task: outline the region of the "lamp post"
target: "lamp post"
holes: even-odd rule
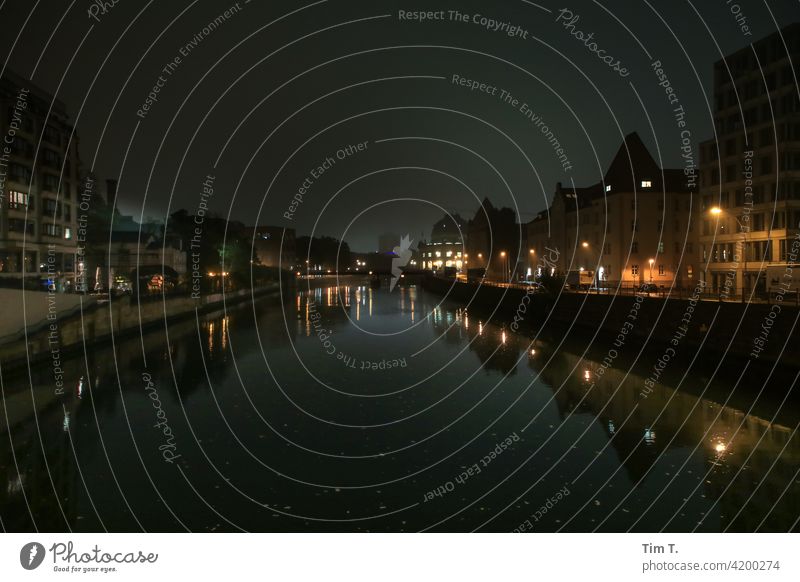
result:
[[[649,259],[650,275],[650,282],[652,285],[653,281],[653,267],[655,260],[652,258]]]
[[[507,278],[507,274],[506,259],[507,254],[505,251],[501,251],[500,255],[501,259],[502,278],[506,282],[508,282]]]
[[[747,255],[748,251],[747,246],[749,242],[748,235],[748,229],[742,223],[737,216],[733,216],[742,233],[744,240],[743,252],[744,258],[742,276],[742,302],[745,303],[745,279],[747,275],[748,265],[748,259]],[[719,207],[714,206],[709,210],[710,214],[718,217],[725,212]]]
[[[530,280],[531,276],[535,279],[536,276],[533,270],[535,266],[535,249],[529,249],[529,262],[528,271],[526,274],[526,280]]]

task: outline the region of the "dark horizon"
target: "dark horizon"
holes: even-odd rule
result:
[[[94,17],[81,10],[69,12],[56,29],[62,14],[54,0],[41,1],[19,38],[7,37],[8,66],[63,100],[80,138],[83,166],[103,176],[120,177],[120,210],[128,215],[162,218],[179,208],[194,209],[204,177],[218,173],[213,210],[237,220],[295,228],[299,234],[312,234],[318,213],[338,189],[350,184],[319,220],[315,233],[346,240],[355,248],[373,248],[381,232],[425,233],[445,210],[468,216],[487,195],[495,205],[512,208],[524,223],[546,208],[558,182],[580,186],[596,183],[625,135],[636,131],[662,167],[681,167],[680,138],[668,103],[651,64],[660,61],[685,110],[694,146],[713,135],[710,109],[713,62],[798,19],[795,6],[786,1],[748,18],[745,31],[728,11],[698,6],[702,22],[688,7],[625,5],[625,26],[589,1],[574,3],[567,15],[521,2],[490,6],[474,0],[460,3],[459,14],[483,15],[475,23],[444,12],[443,19],[420,22],[399,13],[408,7],[400,2],[350,3],[333,11],[326,1],[308,9],[291,4],[240,3],[223,19],[224,7],[199,4],[188,10],[171,5],[148,11],[122,3]],[[547,139],[523,113],[523,104],[548,124],[565,151],[570,170],[564,171]],[[581,32],[625,64],[625,78],[611,67],[597,68]],[[283,218],[297,191],[329,158],[336,161],[314,183],[290,220]],[[6,21],[26,22],[29,10],[18,2],[3,7]],[[152,49],[135,35],[142,29],[158,30]],[[245,171],[245,165],[272,131],[275,135]],[[366,142],[366,147],[337,159],[336,152]],[[452,82],[454,77],[487,85],[486,89]],[[353,204],[363,204],[363,214],[351,224]],[[286,26],[306,38],[293,43]],[[536,27],[542,19],[558,20],[556,26]],[[337,125],[328,129],[316,120],[329,118]],[[329,54],[331,38],[337,38],[336,52]],[[153,88],[159,88],[155,101],[147,102]],[[680,25],[681,44],[672,36]],[[268,200],[262,195],[275,179]],[[492,160],[494,170],[475,155]],[[299,152],[276,174],[297,148]],[[497,31],[484,20],[496,20]]]

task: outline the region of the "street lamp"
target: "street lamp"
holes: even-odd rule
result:
[[[652,285],[653,279],[653,267],[655,260],[652,258],[649,259],[650,273],[650,282]]]
[[[748,237],[748,229],[742,223],[738,217],[734,215],[733,217],[742,233],[744,240],[744,245],[743,250],[744,260],[742,276],[742,302],[745,302],[745,279],[747,275],[748,265],[748,251],[747,246],[749,242]],[[716,206],[709,209],[710,214],[719,217],[724,211],[719,207]],[[767,241],[768,246],[770,241]]]
[[[581,243],[583,248],[587,248],[589,247],[589,243],[585,241]]]
[[[507,281],[507,276],[506,257],[506,253],[505,251],[501,251],[500,256],[502,258],[501,265],[503,272],[503,279]]]

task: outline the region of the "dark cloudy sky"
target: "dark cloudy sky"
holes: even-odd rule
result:
[[[725,0],[623,1],[554,3],[544,0],[535,5],[524,0],[423,2],[329,0],[314,2],[241,0],[238,11],[208,36],[202,29],[235,3],[222,0],[121,0],[97,21],[88,17],[89,0],[6,0],[0,3],[0,52],[7,67],[64,99],[79,131],[83,165],[103,176],[119,177],[123,212],[159,218],[181,207],[194,213],[206,175],[216,176],[213,210],[242,222],[292,226],[300,232],[345,237],[357,250],[372,250],[382,232],[410,233],[417,239],[446,210],[472,216],[479,200],[487,196],[496,204],[517,208],[523,222],[545,207],[557,182],[595,183],[625,134],[636,130],[667,166],[680,166],[680,137],[669,106],[649,64],[661,60],[683,105],[695,142],[711,137],[711,65],[722,56],[799,19],[800,5],[793,0],[738,2],[753,36],[744,35]],[[564,172],[547,140],[515,107],[499,99],[499,89],[506,89],[543,118],[565,148],[573,169]],[[631,71],[626,79],[614,72],[555,20],[563,7],[580,16],[575,28],[593,34],[598,46]],[[344,146],[365,142],[367,148],[336,162],[312,183],[289,221],[283,215],[310,172]],[[156,102],[143,120],[136,115],[167,65],[199,34],[201,38],[163,84]],[[457,10],[469,16],[469,21],[401,21],[399,10]],[[471,22],[476,13],[523,29],[528,38],[511,37]],[[495,96],[453,85],[453,74],[499,87]]]

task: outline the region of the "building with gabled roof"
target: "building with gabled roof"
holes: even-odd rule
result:
[[[662,169],[652,156],[636,132],[626,136],[601,180],[591,186],[570,188],[558,183],[550,207],[540,213],[527,225],[528,259],[536,276],[541,265],[538,257],[553,256],[552,250],[558,250],[558,264],[549,268],[561,275],[582,270],[594,272],[594,281],[606,287],[614,287],[619,283],[628,288],[649,282],[667,288],[674,284],[680,287],[691,286],[697,268],[691,210],[692,196],[682,169]]]

